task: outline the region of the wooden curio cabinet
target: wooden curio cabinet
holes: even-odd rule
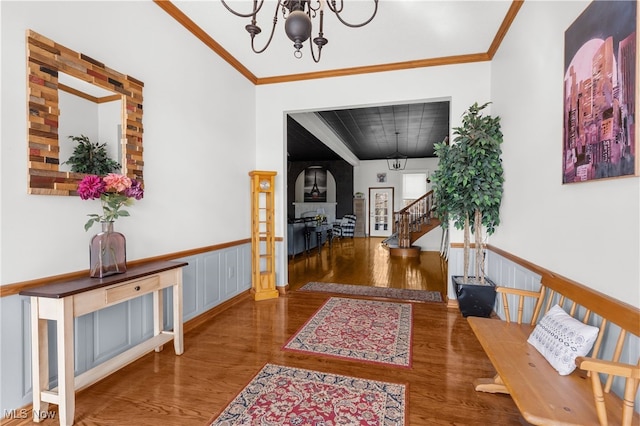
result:
[[[274,188],[276,171],[252,171],[248,173],[251,178],[251,215],[252,221],[251,230],[252,248],[251,252],[252,260],[252,287],[251,291],[256,301],[277,298],[279,293],[275,285],[275,227],[274,204],[275,192]]]

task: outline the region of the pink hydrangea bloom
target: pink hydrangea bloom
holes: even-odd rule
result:
[[[85,230],[88,230],[94,223],[101,222],[112,222],[122,216],[129,216],[129,212],[120,208],[131,205],[133,199],[139,200],[143,198],[144,191],[140,182],[123,175],[111,173],[106,176],[102,177],[94,175],[88,175],[83,178],[78,185],[77,193],[83,200],[92,199],[100,199],[102,206],[102,215],[94,214],[88,214],[90,218],[85,225]]]
[[[78,194],[83,200],[100,198],[101,194],[105,191],[105,184],[103,180],[98,176],[94,175],[86,175],[81,181],[78,186]]]
[[[106,191],[111,192],[124,192],[127,188],[131,187],[132,182],[130,178],[126,176],[118,174],[110,173],[103,178],[103,180],[106,186]]]

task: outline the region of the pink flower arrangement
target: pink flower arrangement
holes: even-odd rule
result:
[[[90,220],[84,225],[86,231],[96,222],[112,222],[120,216],[130,216],[127,210],[119,210],[123,206],[127,206],[131,205],[134,199],[139,200],[143,198],[144,191],[140,183],[136,180],[120,174],[110,173],[103,177],[95,175],[87,175],[79,183],[77,191],[82,200],[96,199],[100,198],[102,205],[103,215],[93,214],[89,214]]]

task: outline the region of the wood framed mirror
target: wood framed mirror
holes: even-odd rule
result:
[[[60,158],[59,128],[60,120],[60,90],[71,93],[75,90],[59,82],[59,72],[112,93],[110,96],[94,97],[77,90],[75,94],[97,103],[112,101],[117,98],[121,98],[120,128],[118,161],[122,167],[121,173],[144,184],[143,173],[143,128],[142,124],[143,104],[142,90],[144,85],[141,81],[107,67],[102,63],[88,56],[65,47],[31,30],[27,30],[28,116],[28,193],[44,195],[77,195],[77,186],[84,174],[60,170],[60,164],[65,160]]]

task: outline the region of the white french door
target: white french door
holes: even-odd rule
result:
[[[390,236],[393,230],[394,196],[394,187],[369,187],[369,200],[370,204],[369,209],[369,236],[382,237]]]

